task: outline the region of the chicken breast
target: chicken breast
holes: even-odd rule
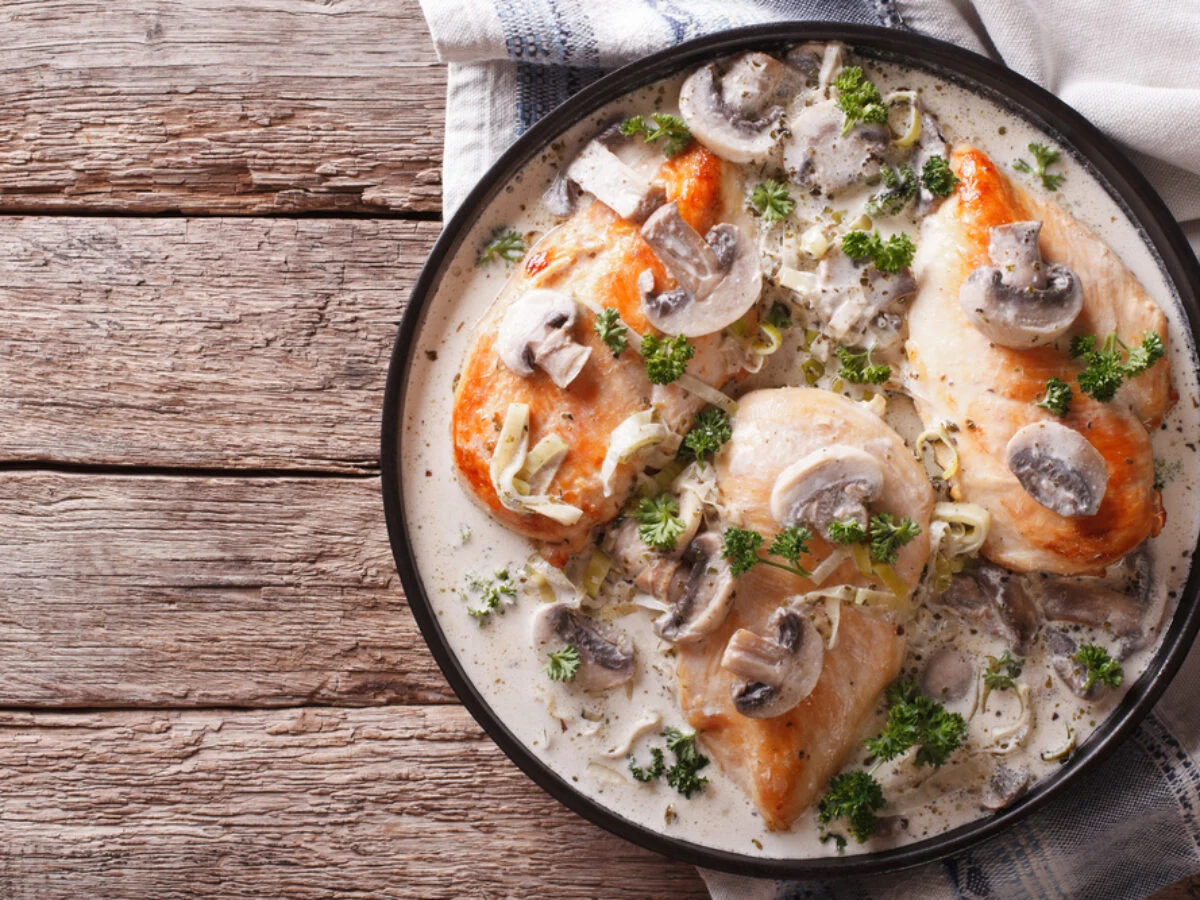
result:
[[[738,578],[735,606],[722,626],[701,642],[678,647],[677,675],[681,708],[719,764],[748,792],[771,830],[785,829],[816,800],[853,751],[883,689],[898,676],[904,653],[903,618],[890,610],[842,606],[835,648],[826,652],[821,673],[813,692],[786,714],[766,719],[747,718],[736,710],[730,695],[734,677],[720,666],[727,642],[740,627],[765,634],[767,619],[792,596],[814,589],[811,580],[759,565]],[[911,591],[918,582],[929,553],[929,526],[935,499],[927,475],[900,438],[883,420],[864,406],[835,394],[815,389],[783,388],[752,392],[741,399],[731,438],[715,462],[721,497],[731,525],[752,528],[770,537],[781,529],[770,511],[770,496],[777,477],[794,462],[825,446],[846,445],[866,451],[879,461],[885,476],[882,488],[870,511],[910,517],[921,526],[921,533],[901,550],[894,569]],[[838,568],[823,586],[874,583],[849,562]],[[832,551],[831,545],[814,536],[811,557],[802,561],[810,570]]]
[[[1013,570],[1076,574],[1097,572],[1161,530],[1164,515],[1154,485],[1154,462],[1148,430],[1158,426],[1169,405],[1170,383],[1166,359],[1125,384],[1111,403],[1096,402],[1076,388],[1069,415],[1063,420],[1036,405],[1052,375],[1072,383],[1082,367],[1067,351],[1072,335],[1095,335],[1099,344],[1113,331],[1130,346],[1140,344],[1145,331],[1155,332],[1167,343],[1166,317],[1113,252],[1053,202],[1037,198],[1008,180],[982,151],[964,146],[953,153],[952,164],[961,181],[952,197],[924,222],[913,267],[920,287],[908,315],[907,367],[904,382],[927,426],[947,423],[953,426],[960,468],[951,485],[954,498],[980,504],[991,513],[992,525],[983,553],[992,560]],[[992,227],[1023,221],[1042,222],[1038,245],[1044,260],[1071,268],[1082,289],[1082,312],[1069,331],[1054,341],[1031,349],[1012,349],[995,344],[969,321],[958,300],[960,288],[973,270],[989,264],[989,240]],[[1104,459],[1108,486],[1096,514],[1066,517],[1042,505],[1026,492],[1006,463],[1006,447],[1016,431],[1035,422],[1060,422],[1085,437]]]
[[[499,357],[495,345],[500,324],[509,305],[533,288],[550,288],[616,311],[638,333],[654,333],[643,313],[637,277],[647,269],[654,273],[657,292],[674,285],[635,225],[597,201],[590,203],[536,244],[479,324],[456,387],[452,417],[452,433],[457,471],[471,496],[506,527],[540,542],[543,555],[558,565],[583,547],[592,528],[613,518],[625,503],[636,471],[635,463],[620,464],[608,495],[599,475],[613,430],[630,415],[653,407],[674,434],[685,434],[702,403],[676,385],[652,386],[640,356],[629,348],[617,358],[594,332],[594,314],[581,306],[572,334],[573,341],[592,350],[581,372],[566,388],[559,388],[543,370],[535,368],[530,375],[515,374]],[[539,514],[524,514],[503,508],[490,478],[490,464],[505,414],[512,403],[529,404],[529,447],[551,432],[561,437],[570,448],[548,490],[553,497],[583,510],[578,521],[568,526]],[[702,235],[717,222],[742,220],[742,190],[738,171],[695,143],[690,150],[664,163],[657,176],[669,200],[677,201],[682,217]],[[714,386],[721,385],[742,368],[742,353],[734,341],[716,334],[691,340],[696,350],[687,372]]]

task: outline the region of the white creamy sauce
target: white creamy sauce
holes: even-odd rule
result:
[[[541,207],[540,198],[562,158],[594,134],[598,125],[638,112],[671,111],[679,79],[638,91],[579,124],[519,176],[477,220],[421,322],[407,391],[401,466],[407,522],[425,589],[452,648],[489,705],[521,742],[570,784],[611,811],[645,827],[712,848],[774,858],[833,856],[833,844],[821,845],[813,812],[802,814],[790,832],[767,832],[749,799],[714,762],[703,771],[710,781],[705,791],[687,800],[661,781],[640,785],[630,776],[625,748],[630,734],[641,725],[642,736],[631,745],[637,762],[647,765],[649,746],[662,746],[661,727],[673,725],[688,730],[677,704],[671,647],[653,634],[649,612],[622,614],[613,621],[633,639],[638,669],[632,683],[602,695],[587,695],[548,680],[530,642],[530,618],[539,600],[527,592],[484,624],[467,614],[466,575],[489,576],[502,568],[519,577],[534,547],[492,520],[468,499],[455,474],[449,424],[454,380],[469,345],[473,328],[514,270],[500,263],[477,268],[474,255],[500,223],[539,236],[556,223]],[[1152,249],[1094,174],[1066,151],[1056,170],[1067,177],[1055,200],[1109,244],[1169,316],[1171,374],[1179,399],[1153,438],[1155,458],[1180,464],[1164,492],[1168,525],[1152,543],[1158,592],[1167,617],[1189,570],[1198,522],[1196,445],[1189,443],[1200,431],[1195,355],[1185,317]],[[991,733],[1013,722],[1019,708],[1014,691],[992,692],[986,713],[971,718],[969,744],[939,771],[883,766],[877,775],[891,804],[880,815],[902,817],[908,824],[860,846],[851,841],[849,853],[908,843],[980,817],[976,765],[996,741]],[[1043,189],[1009,167],[1031,141],[1058,144],[986,98],[922,72],[867,62],[867,73],[882,89],[917,88],[951,144],[968,141],[984,150],[1011,176],[1036,192]],[[1036,781],[1061,763],[1043,761],[1040,754],[1065,744],[1070,728],[1081,745],[1143,671],[1156,644],[1124,661],[1125,685],[1086,703],[1064,689],[1036,649],[1020,679],[1030,686],[1034,714],[1027,741],[1006,757],[1007,765],[1029,768]],[[951,615],[938,621],[925,609],[911,626],[906,675],[918,671],[920,656],[936,641],[949,640],[976,664],[1004,650],[1001,640],[971,630]],[[755,382],[804,384],[801,374],[786,365],[787,346]],[[915,432],[903,422],[903,402],[892,398],[893,422],[907,439]],[[863,738],[879,733],[881,719],[865,724]],[[848,766],[859,766],[867,754],[864,749]],[[969,712],[969,701],[949,708]]]

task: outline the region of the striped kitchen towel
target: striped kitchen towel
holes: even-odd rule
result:
[[[1200,11],[1195,2],[1102,3],[1098,0],[688,0],[421,0],[440,59],[449,64],[443,191],[447,217],[497,156],[538,118],[604,72],[646,54],[710,32],[771,21],[834,20],[912,29],[993,57],[1055,92],[1124,146],[1184,226],[1194,248],[1200,249],[1200,142],[1191,134],[1200,114]],[[1200,652],[1194,651],[1152,715],[1108,760],[1023,823],[961,855],[892,876],[775,884],[702,871],[715,898],[1038,898],[1138,898],[1200,870],[1200,704]]]

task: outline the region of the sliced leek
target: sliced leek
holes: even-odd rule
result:
[[[922,129],[920,103],[917,92],[908,90],[890,92],[884,99],[888,106],[898,103],[908,103],[909,119],[907,126],[902,133],[897,136],[893,133],[892,145],[899,148],[910,148],[920,139]]]
[[[643,449],[657,445],[667,439],[669,432],[665,425],[655,421],[656,414],[654,409],[646,409],[630,415],[615,428],[610,435],[606,455],[602,464],[600,474],[605,496],[611,496],[614,489],[614,481],[618,466],[629,461]]]
[[[818,292],[816,275],[810,272],[806,272],[786,266],[780,266],[776,278],[779,285],[805,297],[815,297]]]
[[[986,541],[990,529],[991,517],[989,511],[975,503],[957,502],[940,502],[935,505],[933,518],[935,522],[944,522],[947,526],[940,542],[939,552],[948,557],[975,555]]]
[[[510,403],[490,463],[491,482],[500,503],[505,509],[525,515],[533,513],[544,515],[563,525],[572,525],[581,518],[583,510],[542,493],[529,493],[529,485],[526,479],[518,478],[528,459],[529,411],[528,404]],[[547,452],[548,459],[553,455]]]
[[[938,464],[943,466],[941,477],[945,480],[949,480],[957,475],[959,471],[959,455],[945,423],[939,423],[936,428],[924,430],[918,437],[916,443],[916,452],[919,459],[925,444],[933,445],[939,442],[946,447],[951,454],[950,462],[944,465],[938,459]],[[936,446],[934,447],[935,461],[937,458]]]

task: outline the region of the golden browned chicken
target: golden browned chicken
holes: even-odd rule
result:
[[[955,498],[979,504],[991,513],[991,528],[983,553],[1012,570],[1078,574],[1100,571],[1161,529],[1164,517],[1154,484],[1154,463],[1148,430],[1158,426],[1169,404],[1170,381],[1166,359],[1125,383],[1110,403],[1087,397],[1074,382],[1084,365],[1069,355],[1072,336],[1095,336],[1099,345],[1112,332],[1131,347],[1140,344],[1146,331],[1167,339],[1165,316],[1114,253],[1054,203],[1035,197],[1009,181],[983,152],[966,146],[953,153],[952,166],[961,180],[953,195],[924,222],[913,267],[920,286],[908,314],[906,387],[926,425],[951,424],[960,466],[951,486]],[[1037,405],[1053,376],[1071,384],[1075,396],[1065,419]]]
[[[617,358],[594,331],[594,308],[616,308],[624,322],[640,334],[659,334],[647,321],[639,278],[647,270],[654,275],[654,292],[664,292],[676,283],[644,237],[640,222],[624,218],[599,201],[592,201],[535,245],[477,327],[476,336],[461,371],[454,398],[452,433],[457,469],[471,496],[507,527],[540,542],[543,554],[557,565],[582,548],[592,528],[613,518],[625,504],[636,469],[634,462],[621,463],[606,487],[600,472],[615,428],[636,412],[655,408],[657,419],[675,435],[686,433],[692,416],[703,404],[677,385],[651,386],[642,358],[630,347]],[[529,405],[529,448],[549,433],[558,435],[568,449],[546,491],[554,499],[582,511],[576,522],[564,523],[538,513],[504,507],[492,479],[492,461],[503,422],[511,403]],[[677,207],[679,216],[701,235],[720,222],[743,217],[738,171],[695,143],[692,148],[662,165],[653,181]],[[521,375],[505,363],[496,347],[507,311],[533,291],[547,289],[574,302],[567,346],[556,346],[548,358]],[[718,332],[690,340],[696,351],[687,372],[717,387],[741,369],[741,356]],[[555,383],[548,369],[555,369],[565,387]]]
[[[810,579],[759,565],[737,578],[735,605],[723,624],[702,641],[679,645],[677,671],[681,708],[719,763],[748,792],[771,830],[785,829],[815,801],[852,752],[882,690],[898,676],[905,646],[901,621],[886,609],[869,609],[842,603],[835,647],[824,653],[815,685],[799,704],[777,716],[756,717],[748,698],[735,699],[738,677],[723,664],[730,642],[743,630],[767,637],[790,597],[815,589]],[[830,392],[802,387],[755,391],[741,398],[732,437],[716,460],[719,489],[730,524],[772,535],[781,530],[780,513],[798,512],[816,531],[803,565],[811,569],[834,550],[821,536],[823,518],[855,519],[855,506],[912,518],[922,532],[899,551],[894,570],[910,593],[917,583],[929,553],[929,525],[935,500],[927,475],[900,438],[880,417],[862,405]],[[881,585],[846,561],[822,585]],[[795,486],[821,470],[835,473],[824,477],[825,498]],[[855,488],[874,479],[868,491]],[[802,510],[785,501],[800,499]]]

